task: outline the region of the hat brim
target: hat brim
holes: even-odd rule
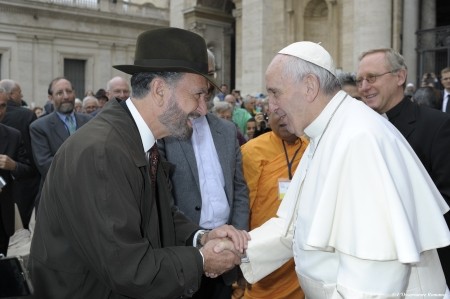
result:
[[[185,72],[197,74],[202,76],[208,80],[214,87],[220,90],[220,87],[212,76],[198,72],[198,71],[188,67],[173,66],[155,67],[146,66],[132,65],[116,65],[112,67],[114,68],[128,74],[133,75],[137,73],[144,72]]]

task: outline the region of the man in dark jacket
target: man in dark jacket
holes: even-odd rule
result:
[[[7,109],[6,114],[0,122],[8,126],[19,130],[27,153],[27,158],[30,162],[32,167],[32,171],[27,177],[20,180],[15,183],[11,191],[18,207],[22,222],[24,228],[28,229],[28,227],[35,204],[36,199],[38,194],[41,177],[36,167],[32,154],[31,143],[31,139],[29,130],[31,123],[37,119],[36,114],[29,109],[21,105],[22,95],[20,85],[13,80],[7,79],[0,80],[0,87],[5,89],[7,96]]]
[[[32,241],[29,268],[37,297],[49,299],[56,298],[178,298],[191,296],[199,287],[203,272],[214,277],[238,265],[248,238],[247,232],[225,225],[209,232],[203,231],[173,206],[168,176],[171,164],[159,158],[155,141],[169,135],[188,139],[192,132],[190,117],[208,91],[206,42],[199,35],[177,28],[166,28],[144,32],[138,37],[134,65],[123,65],[114,67],[131,75],[132,97],[124,101],[110,100],[102,112],[80,129],[63,144],[54,158],[43,188],[34,237]]]
[[[6,255],[10,236],[14,234],[15,222],[14,203],[15,197],[13,192],[13,188],[17,181],[16,180],[31,174],[32,170],[20,132],[13,128],[0,123],[0,175],[1,179],[0,190],[0,253]],[[7,106],[7,98],[5,90],[0,87],[0,121],[5,117]]]

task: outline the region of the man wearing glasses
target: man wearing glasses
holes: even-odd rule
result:
[[[450,116],[440,111],[423,106],[419,106],[403,95],[407,77],[407,67],[402,56],[392,49],[376,49],[365,52],[360,56],[356,80],[359,92],[364,102],[370,107],[387,118],[402,134],[410,144],[421,161],[445,200],[450,204],[450,160],[448,154],[450,147]],[[450,285],[450,247],[437,249],[446,278],[447,285]],[[450,216],[448,212],[445,217],[448,226],[450,222]]]

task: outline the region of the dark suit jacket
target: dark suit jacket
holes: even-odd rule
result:
[[[30,125],[30,132],[33,156],[37,167],[41,175],[41,189],[47,173],[53,159],[53,158],[57,151],[63,143],[70,135],[68,130],[55,111],[50,114],[41,117]],[[77,128],[78,129],[89,121],[92,117],[86,114],[75,113]]]
[[[29,129],[32,122],[34,122],[37,118],[34,112],[29,109],[23,107],[18,105],[11,100],[7,102],[7,109],[4,119],[3,117],[2,123],[6,125],[14,128],[20,131],[22,136],[22,139],[24,143],[26,150],[32,160],[31,141]]]
[[[446,201],[450,204],[450,115],[424,106],[420,106],[408,100],[405,99],[387,113],[388,119],[402,134],[407,140],[417,155],[435,183],[440,192]]]
[[[441,112],[443,108],[444,98],[444,90],[440,90],[438,97],[437,95],[438,99],[436,107],[437,106],[436,108],[440,110]],[[450,109],[448,109],[447,108],[446,113],[450,113]],[[450,103],[447,104],[450,105]]]
[[[209,125],[222,170],[225,182],[225,191],[230,208],[230,212],[228,223],[239,229],[248,230],[249,220],[249,210],[248,189],[243,175],[242,164],[242,157],[238,140],[237,139],[237,128],[232,122],[221,119],[209,112],[206,117]],[[158,145],[161,155],[174,165],[174,170],[170,175],[171,181],[173,185],[173,192],[175,203],[184,214],[190,219],[196,223],[200,222],[201,209],[202,203],[197,165],[194,151],[191,140],[182,140],[172,137],[166,137],[158,141]],[[225,283],[231,283],[236,279],[236,275],[224,276]]]
[[[403,99],[399,104],[386,113],[389,120],[402,134],[407,140],[419,158],[447,203],[450,205],[450,115],[428,107],[418,105],[407,99]],[[448,284],[450,280],[450,246],[438,251]],[[446,213],[444,216],[450,228],[450,213]],[[442,254],[444,250],[446,253]]]
[[[35,165],[31,148],[31,141],[29,128],[32,122],[36,120],[36,116],[34,112],[17,104],[10,99],[7,103],[7,107],[6,114],[2,121],[2,123],[10,127],[12,127],[20,131],[27,155],[33,169],[29,176],[21,179],[14,184],[12,192],[15,200],[18,206],[24,227],[26,228],[30,219],[36,198],[39,190],[39,186],[41,177]]]
[[[185,245],[199,227],[190,221],[173,206],[168,180],[168,162],[160,161],[157,173],[157,198],[153,197],[146,158],[139,132],[132,118],[117,101],[109,101],[99,114],[64,143],[54,158],[44,185],[31,249],[29,266],[36,294],[40,298],[174,298],[184,295],[191,295],[198,289],[203,271],[202,258],[197,248]]]
[[[0,215],[1,219],[0,224],[5,230],[7,234],[11,236],[14,232],[15,223],[14,220],[15,216],[14,207],[14,200],[12,192],[12,188],[17,181],[14,180],[32,174],[32,168],[29,160],[27,156],[25,147],[21,137],[20,131],[2,124],[0,124],[0,154],[7,155],[17,163],[17,170],[12,171],[0,169],[0,174],[6,182],[6,185],[0,193]]]

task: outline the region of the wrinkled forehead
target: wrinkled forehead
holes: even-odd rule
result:
[[[52,86],[52,92],[56,92],[62,90],[72,89],[72,85],[71,84],[68,80],[64,79],[60,79],[60,80],[54,82]]]

